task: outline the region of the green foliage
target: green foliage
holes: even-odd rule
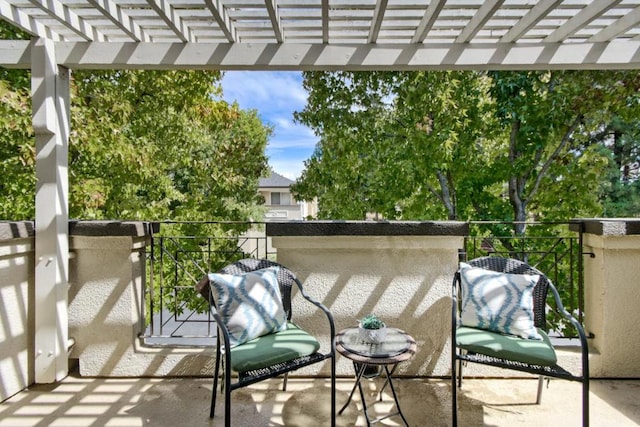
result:
[[[30,95],[28,89],[17,84],[13,89],[8,82],[0,81],[0,170],[2,170],[3,176],[0,182],[0,192],[2,196],[0,200],[0,218],[14,220],[28,220],[35,217],[35,157],[34,136],[31,121],[31,114]]]
[[[369,314],[361,319],[360,322],[360,326],[365,329],[380,329],[384,327],[385,325],[383,321],[375,315],[373,314]]]
[[[600,189],[600,196],[603,207],[603,217],[640,217],[640,182],[638,178],[640,174],[639,166],[640,162],[640,122],[635,119],[626,120],[617,116],[611,126],[614,135],[607,148],[601,148],[609,160]]]
[[[103,71],[75,73],[72,130],[70,141],[70,211],[72,216],[87,218],[166,219],[183,220],[245,220],[256,214],[258,178],[266,171],[267,161],[264,153],[271,130],[263,126],[255,112],[242,111],[236,106],[215,99],[221,89],[212,84],[221,77],[216,72],[198,72]]]
[[[386,73],[361,73],[341,72],[337,73],[305,73],[303,85],[309,92],[309,98],[304,110],[295,114],[296,120],[311,127],[321,140],[311,158],[306,161],[303,177],[291,190],[301,199],[310,200],[317,197],[322,208],[319,217],[327,218],[363,219],[368,212],[377,212],[392,216],[394,208],[388,201],[394,191],[404,191],[399,180],[387,173],[391,163],[396,163],[396,167],[401,167],[402,158],[395,158],[394,139],[385,134],[386,130],[379,118],[387,116],[390,106],[386,98],[390,94],[394,81],[386,79]],[[350,203],[343,203],[347,198]]]
[[[485,115],[488,99],[485,95],[486,80],[481,74],[454,72],[428,73],[304,73],[304,84],[309,92],[308,104],[303,111],[295,114],[297,120],[313,128],[321,139],[312,157],[307,161],[302,176],[293,188],[301,199],[319,198],[320,218],[361,219],[373,213],[392,219],[421,219],[434,215],[456,218],[457,194],[453,182],[459,178],[460,170],[449,166],[456,162],[470,162],[476,159],[474,145],[478,136],[487,133],[491,120]]]
[[[635,135],[637,126],[631,125],[638,112],[639,73],[632,71],[601,71],[597,72],[551,71],[507,72],[484,73],[473,72],[349,73],[344,72],[304,73],[304,84],[309,93],[308,104],[295,118],[313,129],[321,139],[294,188],[300,199],[318,198],[320,219],[365,219],[369,213],[385,218],[411,220],[438,219],[528,221],[535,220],[548,221],[599,215],[602,211],[600,191],[616,188],[617,184],[602,185],[610,167],[611,135],[616,129],[612,124],[615,118],[628,125],[617,130],[625,135]],[[524,226],[516,226],[516,233],[524,233]],[[636,186],[626,186],[627,191],[635,191]]]
[[[244,221],[263,216],[257,189],[259,178],[267,173],[266,145],[273,129],[262,124],[256,112],[242,110],[221,100],[220,73],[199,71],[162,72],[157,71],[74,71],[71,82],[71,123],[69,145],[69,212],[71,218],[135,220],[219,220]],[[1,184],[0,217],[13,220],[32,219],[35,215],[35,153],[33,129],[31,123],[30,80],[29,73],[0,70],[0,155],[4,176]],[[0,36],[15,36],[15,31],[0,24]]]
[[[607,161],[602,151],[594,148],[595,144],[605,144],[610,135],[610,126],[616,115],[633,116],[637,110],[638,72],[589,72],[559,71],[533,72],[490,72],[493,82],[491,93],[496,101],[496,113],[508,137],[508,146],[497,165],[496,171],[502,171],[508,184],[508,193],[515,220],[568,218],[575,216],[589,216],[599,213],[599,209],[596,190],[603,176]]]
[[[34,218],[35,210],[34,204],[35,192],[35,150],[33,142],[34,136],[31,119],[30,84],[30,73],[25,70],[17,70],[0,68],[0,169],[3,175],[0,185],[0,219],[17,220],[29,220]],[[19,31],[4,21],[0,20],[0,39],[28,39],[27,35]]]

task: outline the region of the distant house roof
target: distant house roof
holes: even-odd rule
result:
[[[263,188],[264,187],[275,187],[288,188],[296,182],[274,172],[267,178],[261,178],[259,181],[259,187]]]

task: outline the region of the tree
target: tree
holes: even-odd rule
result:
[[[495,130],[491,114],[491,99],[487,96],[488,80],[482,73],[451,71],[447,72],[426,72],[404,73],[396,91],[395,114],[398,121],[404,125],[403,136],[409,144],[403,148],[408,159],[412,160],[411,202],[404,200],[402,212],[405,217],[422,220],[426,215],[446,215],[446,219],[457,220],[470,207],[482,188],[491,184],[492,180],[484,181],[487,177],[476,172],[487,161],[480,144],[490,140]],[[429,205],[442,207],[438,212],[424,207]]]
[[[322,139],[293,190],[302,198],[319,198],[320,217],[332,218],[363,219],[367,213],[378,213],[387,218],[403,218],[420,219],[434,214],[452,219],[458,218],[457,188],[455,181],[471,171],[451,165],[467,164],[474,159],[471,148],[480,134],[487,133],[489,119],[486,115],[486,80],[481,74],[456,72],[422,73],[357,73],[304,73],[304,84],[310,95],[304,111],[296,113],[296,119],[312,128]]]
[[[603,205],[604,217],[636,217],[640,215],[640,180],[638,180],[640,173],[639,167],[640,163],[640,122],[634,118],[626,119],[617,115],[610,125],[610,140],[602,149],[609,158],[609,166],[607,172],[607,179],[602,183],[600,195]]]
[[[303,86],[309,93],[308,101],[303,111],[295,113],[295,119],[311,128],[321,139],[310,159],[306,160],[302,178],[291,188],[298,198],[310,200],[317,197],[321,207],[320,218],[364,219],[368,212],[394,216],[395,208],[391,199],[394,192],[404,191],[402,184],[387,172],[392,162],[401,167],[401,159],[394,158],[393,135],[386,135],[385,121],[391,108],[388,97],[392,92],[394,75],[387,73],[362,73],[354,72],[318,73],[308,72],[304,74]]]
[[[0,169],[3,175],[0,181],[0,218],[13,219],[28,219],[33,217],[34,210],[35,168],[35,158],[34,135],[31,120],[30,85],[30,74],[25,70],[17,70],[0,68]],[[21,33],[8,24],[0,20],[0,39],[27,39],[26,35]]]
[[[617,115],[631,117],[637,114],[638,72],[531,71],[527,72],[497,72],[331,73],[305,73],[305,86],[310,94],[307,107],[296,118],[315,129],[321,141],[296,186],[301,198],[318,197],[322,218],[361,218],[365,208],[383,212],[387,218],[422,219],[484,219],[517,221],[516,234],[524,233],[524,221],[565,219],[577,216],[593,216],[600,212],[597,189],[609,161],[599,148],[606,144],[612,118]],[[366,200],[376,202],[364,205],[361,200],[366,193]]]
[[[261,215],[257,189],[258,179],[267,172],[266,144],[272,129],[263,125],[255,111],[245,111],[220,100],[219,72],[96,71],[78,71],[73,73],[71,129],[69,151],[70,217],[86,219],[105,219],[244,220]],[[2,116],[2,160],[7,179],[3,181],[2,216],[8,219],[34,218],[35,164],[28,89],[25,85],[29,80],[20,75],[0,84]]]
[[[598,211],[595,189],[606,165],[606,161],[594,146],[601,141],[602,129],[607,127],[616,111],[630,107],[628,100],[637,90],[636,73],[620,72],[593,72],[551,71],[547,72],[490,72],[493,81],[491,93],[496,101],[497,109],[496,114],[508,135],[507,143],[508,151],[500,160],[496,172],[503,171],[508,184],[508,195],[513,211],[513,220],[522,222],[531,219],[532,212],[538,219],[554,215],[552,211],[574,214]],[[516,225],[516,234],[524,233],[524,222]],[[567,210],[565,203],[573,205]]]
[[[255,112],[245,112],[213,97],[220,95],[220,88],[212,84],[221,77],[215,72],[108,71],[104,72],[76,72],[74,78],[74,97],[70,146],[71,214],[92,218],[245,220],[253,214],[257,203],[257,181],[268,165],[264,152],[270,129],[262,125]]]

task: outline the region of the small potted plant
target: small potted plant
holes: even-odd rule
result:
[[[374,344],[378,344],[383,342],[386,336],[387,330],[384,322],[373,313],[362,318],[359,323],[359,338],[364,342]]]

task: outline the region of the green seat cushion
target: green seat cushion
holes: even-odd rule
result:
[[[296,358],[310,355],[318,351],[320,347],[319,342],[312,336],[292,323],[288,321],[286,330],[259,337],[237,346],[231,348],[231,365],[232,370],[239,372],[249,371],[266,367],[285,362]]]
[[[456,336],[456,341],[458,346],[468,351],[514,361],[545,366],[551,366],[557,364],[557,357],[552,345],[548,336],[543,330],[538,328],[538,332],[543,340],[526,339],[510,335],[506,335],[485,330],[462,326],[457,329]]]

